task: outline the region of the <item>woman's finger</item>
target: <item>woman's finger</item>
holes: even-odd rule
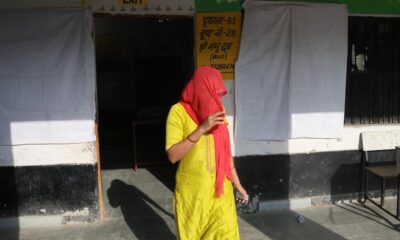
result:
[[[223,119],[215,119],[211,122],[219,122],[223,121]]]
[[[219,117],[215,118],[215,120],[224,120],[226,118],[222,117]]]
[[[224,124],[226,123],[223,121],[216,121],[214,122],[213,122],[212,126]]]
[[[222,112],[218,112],[211,115],[212,116],[217,117],[225,114],[225,111],[220,111]]]

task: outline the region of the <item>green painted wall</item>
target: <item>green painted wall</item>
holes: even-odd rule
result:
[[[195,0],[195,7],[196,11],[201,12],[205,12],[224,11],[240,11],[243,0]]]
[[[367,14],[387,14],[400,15],[400,0],[291,0],[291,2],[302,2],[337,3],[342,3],[347,4],[350,13]],[[285,2],[284,0],[272,0],[275,1],[280,1]]]
[[[342,3],[347,4],[350,13],[363,14],[381,14],[396,15],[400,15],[400,0],[274,0],[272,1],[291,2],[302,2],[337,3]],[[244,0],[195,0],[196,11],[239,11],[241,8],[241,4]]]

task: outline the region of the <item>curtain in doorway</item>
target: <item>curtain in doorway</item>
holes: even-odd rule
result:
[[[42,9],[18,10],[3,10],[0,13],[0,145],[34,144],[69,143],[89,142],[95,140],[94,127],[95,103],[95,65],[94,46],[92,36],[92,20],[91,13],[86,10],[46,10]]]
[[[283,3],[259,1],[250,1],[244,4],[245,12],[239,56],[236,66],[235,94],[236,110],[235,134],[237,140],[283,140],[295,138],[340,138],[343,128],[347,57],[347,10],[345,5],[337,4],[291,3]]]

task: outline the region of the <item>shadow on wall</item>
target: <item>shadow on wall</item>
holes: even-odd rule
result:
[[[0,223],[0,236],[2,236],[8,240],[19,240],[19,222],[18,218],[19,214],[19,204],[17,192],[17,170],[19,169],[13,166],[15,165],[11,146],[0,146],[0,182],[5,183],[0,189],[0,221],[5,221]],[[10,129],[11,127],[9,123],[8,128],[3,128],[7,132],[2,132],[5,138],[11,139]]]
[[[174,234],[167,225],[165,220],[160,215],[165,215],[170,218],[173,218],[173,215],[165,210],[154,201],[141,191],[135,187],[120,180],[112,180],[110,187],[107,191],[108,198],[111,206],[114,208],[120,207],[125,220],[128,225],[134,234],[139,239],[160,239],[161,235],[164,240],[172,239],[176,239]]]
[[[236,167],[242,183],[248,191],[253,194],[260,194],[260,201],[282,200],[299,197],[306,197],[312,194],[329,190],[329,177],[333,174],[327,174],[327,170],[320,172],[327,167],[323,162],[324,158],[318,155],[313,157],[306,155],[289,155],[250,156],[236,157],[235,160]],[[239,214],[239,218],[252,226],[251,228],[241,227],[241,237],[244,239],[252,239],[257,238],[257,233],[253,230],[246,230],[255,228],[260,232],[268,239],[292,240],[293,239],[315,239],[338,240],[346,239],[321,225],[309,219],[305,218],[304,223],[299,223],[296,218],[298,213],[290,210],[284,210],[282,211],[264,211],[254,214]],[[320,185],[328,185],[324,187]]]
[[[343,160],[338,160],[339,165],[333,168],[334,172],[330,180],[331,186],[330,194],[333,202],[352,199],[361,199],[364,191],[363,186],[364,176],[362,170],[362,153],[359,151],[353,151],[342,155]],[[388,150],[386,151],[377,151],[369,153],[369,160],[371,165],[379,165],[394,161],[395,157],[395,150]],[[368,182],[369,194],[375,197],[380,197],[380,180],[371,174],[368,174]],[[396,189],[396,183],[395,179],[388,179],[386,183],[386,195],[394,195],[394,189]],[[390,190],[393,194],[389,194]]]
[[[253,156],[235,157],[235,165],[242,184],[248,193],[260,195],[260,201],[283,199],[289,199],[290,171],[290,155],[271,155],[269,156]]]
[[[16,167],[1,167],[0,182],[5,183],[0,189],[0,233],[1,239],[14,240],[19,240],[19,222],[17,216],[19,215],[18,204],[16,176]]]
[[[307,154],[252,156],[241,156],[235,158],[235,162],[238,173],[243,184],[248,191],[261,194],[261,200],[267,201],[274,200],[283,200],[293,198],[307,198],[323,196],[331,196],[333,201],[338,201],[348,199],[357,199],[362,191],[361,176],[361,151],[346,151],[344,152],[324,152]],[[374,153],[371,157],[379,161],[386,159],[391,159],[392,152],[381,152]],[[371,180],[370,191],[379,190],[379,183],[370,176]],[[394,182],[388,180],[387,189],[394,189]]]
[[[360,196],[361,188],[361,151],[347,151],[345,152],[324,152],[308,154],[256,156],[244,156],[235,158],[236,167],[242,183],[249,192],[260,194],[260,201],[264,201],[319,197],[322,196],[331,196],[333,201],[356,199]],[[287,211],[263,212],[253,215],[240,215],[242,219],[256,228],[272,239],[310,239],[312,234],[316,234],[323,239],[345,239],[317,223],[307,220],[305,224],[297,225],[295,212]],[[378,162],[390,159],[393,152],[384,152],[380,151],[370,155],[370,159]],[[372,175],[369,187],[372,194],[379,190],[379,181],[372,182]],[[353,213],[360,215],[356,212],[364,211],[368,218],[374,210],[357,205],[358,210]],[[375,222],[381,222],[384,217],[378,214],[372,214]],[[338,206],[349,211],[353,210],[355,203],[350,206],[342,205]],[[388,181],[388,192],[395,185]]]
[[[362,190],[361,187],[361,165],[358,163],[353,163],[351,164],[344,164],[338,167],[338,168],[333,175],[331,179],[331,201],[334,203],[342,200],[355,199],[360,199]]]

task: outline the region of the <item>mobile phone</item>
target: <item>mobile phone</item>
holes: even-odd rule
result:
[[[243,196],[240,192],[236,191],[235,196],[237,200],[242,201],[248,202],[249,198],[248,200],[248,195],[247,197]]]

